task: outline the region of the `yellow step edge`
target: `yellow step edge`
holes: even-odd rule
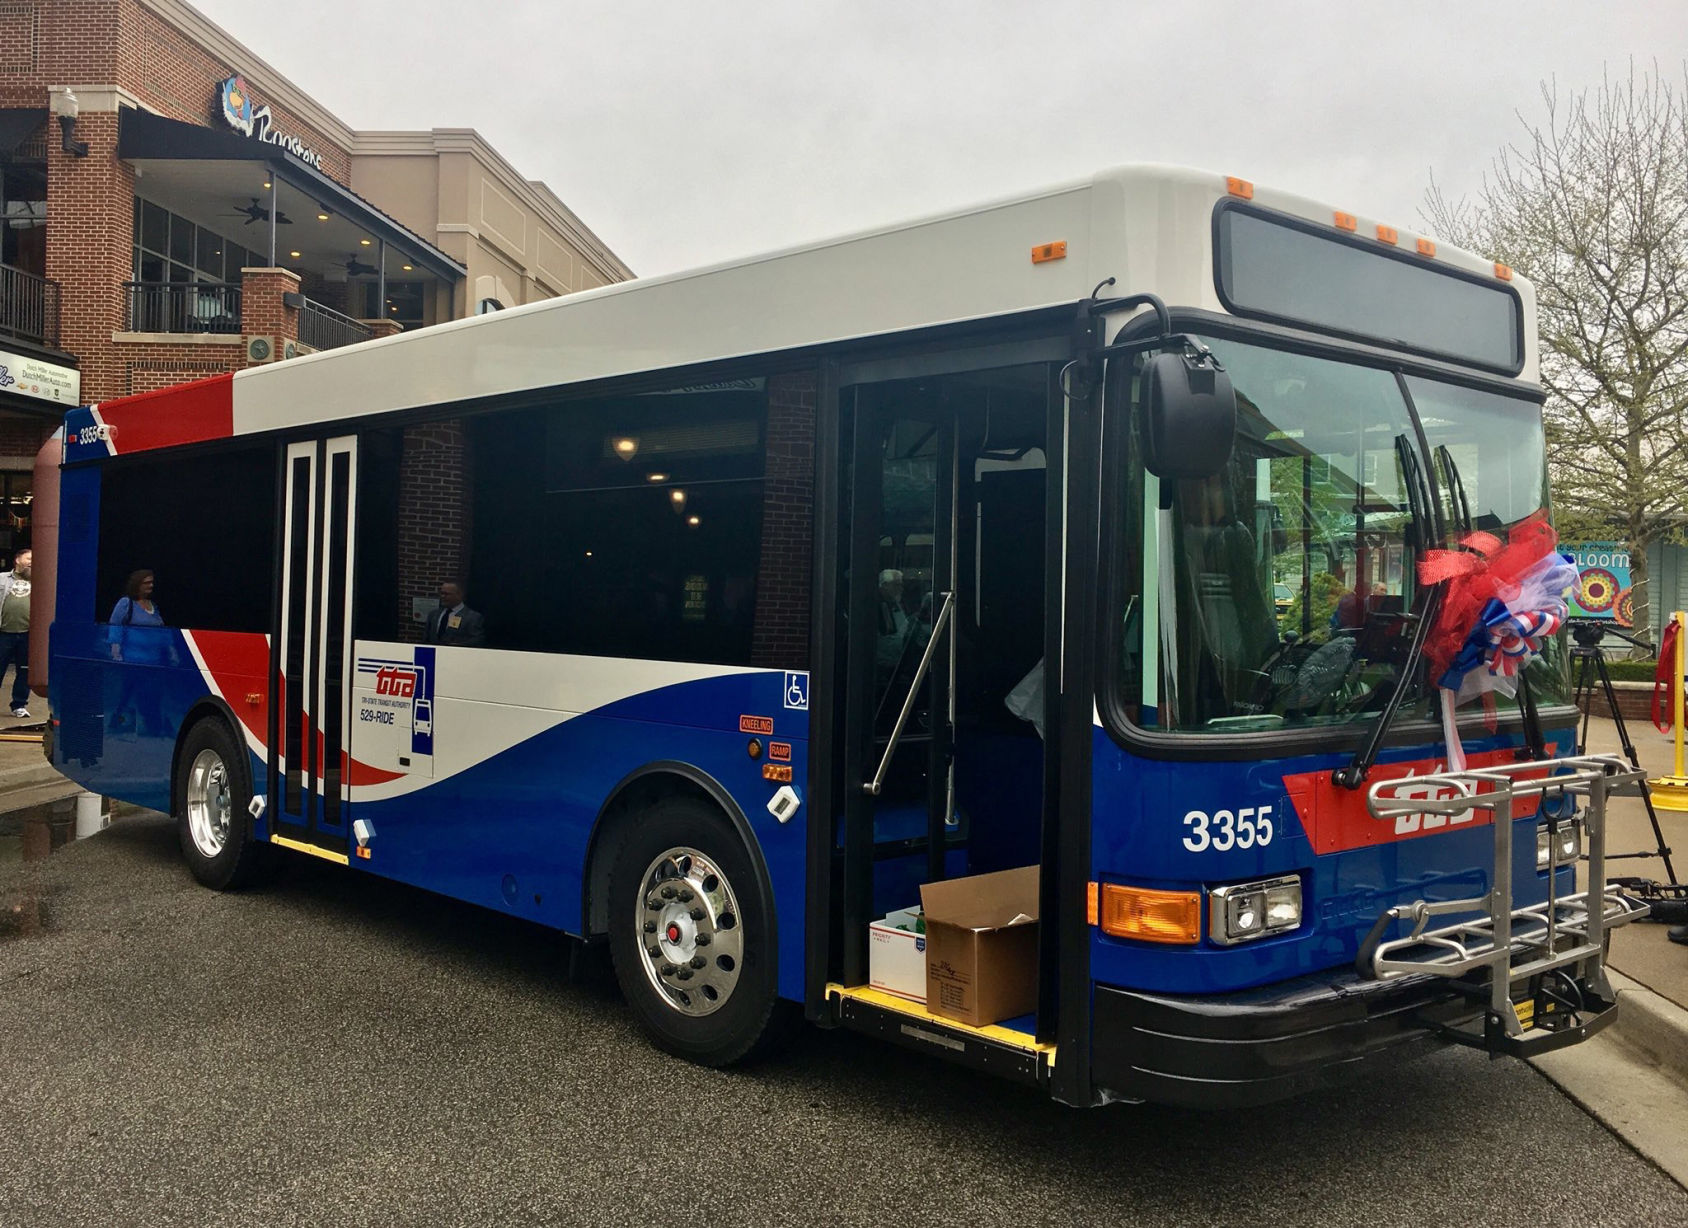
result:
[[[946,1029],[969,1034],[1026,1052],[1040,1054],[1047,1065],[1054,1066],[1056,1045],[1039,1042],[1027,1034],[996,1025],[976,1026],[941,1017],[928,1010],[926,1006],[871,987],[846,987],[836,983],[828,983],[826,990],[828,999],[850,999]]]
[[[345,866],[349,866],[349,859],[348,855],[321,848],[317,846],[272,834],[269,839],[270,843]]]

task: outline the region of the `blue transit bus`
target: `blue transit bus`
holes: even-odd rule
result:
[[[1613,1018],[1603,939],[1637,910],[1603,884],[1601,813],[1627,768],[1577,754],[1559,625],[1531,286],[1504,266],[1365,218],[1221,174],[1135,166],[969,209],[688,273],[639,280],[73,410],[63,436],[49,674],[51,763],[89,789],[175,815],[186,864],[211,889],[240,888],[289,851],[429,889],[606,946],[632,1014],[662,1049],[718,1067],[750,1057],[794,1014],[1034,1084],[1065,1104],[1253,1105],[1442,1043],[1517,1054],[1575,1043]]]

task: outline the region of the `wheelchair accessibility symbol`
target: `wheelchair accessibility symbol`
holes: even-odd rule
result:
[[[785,672],[784,707],[788,709],[807,710],[809,706],[808,694],[809,676],[807,672]]]

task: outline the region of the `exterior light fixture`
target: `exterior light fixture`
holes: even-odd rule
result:
[[[76,157],[87,157],[90,146],[85,142],[74,141],[75,126],[79,113],[79,102],[70,89],[55,89],[50,92],[50,111],[58,120],[61,131],[62,151]]]
[[[639,448],[639,442],[636,437],[624,436],[613,440],[611,446],[617,457],[624,461],[629,461],[635,457]]]
[[[676,513],[683,513],[686,505],[687,499],[686,492],[680,488],[671,489],[669,496],[673,507]]]
[[[409,264],[403,264],[401,267],[403,271],[413,271],[413,265]]]
[[[360,244],[367,247],[372,245],[372,241],[368,238],[360,239]]]
[[[647,481],[654,483],[660,483],[666,481],[669,475],[661,472],[652,472],[647,475]]]
[[[687,524],[692,527],[696,527],[701,524],[701,520],[700,516],[694,514],[687,518]]]
[[[330,216],[327,212],[319,212],[317,216],[318,220],[326,222]]]
[[[291,251],[289,254],[291,258],[300,258],[301,254],[299,251]]]

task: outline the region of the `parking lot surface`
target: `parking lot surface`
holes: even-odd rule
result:
[[[262,890],[222,896],[197,887],[181,864],[169,820],[147,815],[35,862],[0,864],[0,1227],[68,1225],[517,1224],[1185,1224],[1688,1223],[1688,1196],[1523,1063],[1449,1051],[1356,1086],[1263,1109],[1204,1115],[1128,1105],[1083,1112],[1054,1105],[1035,1093],[843,1033],[801,1029],[782,1055],[741,1072],[708,1072],[668,1058],[646,1045],[609,982],[569,983],[567,942],[532,925],[300,858]]]

